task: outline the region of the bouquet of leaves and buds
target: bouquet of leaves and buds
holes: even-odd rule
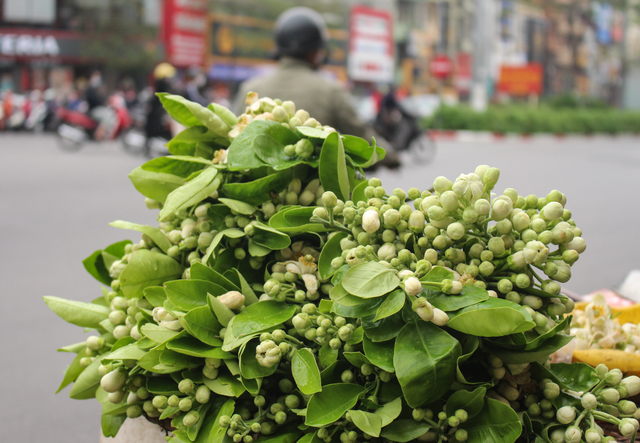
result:
[[[452,181],[438,176],[431,190],[385,189],[379,179],[365,179],[363,169],[384,157],[384,150],[362,138],[336,133],[290,103],[249,94],[246,113],[239,118],[217,104],[204,107],[166,93],[160,97],[170,115],[187,128],[167,144],[172,156],[154,159],[135,169],[129,176],[150,209],[159,209],[157,228],[116,220],[114,227],[139,231],[143,238],[137,243],[123,241],[97,251],[84,261],[85,268],[102,284],[102,294],[90,304],[46,296],[46,304],[64,320],[97,333],[61,350],[77,353],[59,389],[73,383],[70,396],[77,399],[97,398],[102,404],[102,426],[105,436],[114,436],[125,419],[143,416],[171,431],[166,440],[175,443],[201,442],[354,443],[358,441],[509,442],[607,442],[595,420],[613,422],[624,436],[636,436],[640,412],[628,397],[640,394],[640,378],[582,364],[549,364],[549,356],[568,343],[573,302],[560,291],[586,245],[560,191],[526,196],[509,187],[499,195],[492,194],[501,172],[485,165]]]

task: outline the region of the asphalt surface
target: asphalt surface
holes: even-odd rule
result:
[[[54,396],[73,355],[54,352],[62,346],[82,341],[87,337],[76,327],[65,323],[47,308],[41,297],[51,295],[88,302],[101,294],[99,284],[84,270],[81,261],[95,250],[126,238],[139,241],[138,234],[109,227],[107,223],[119,219],[144,224],[154,224],[155,212],[146,209],[143,198],[131,185],[126,175],[144,159],[127,156],[116,143],[90,144],[77,153],[61,152],[51,136],[0,133],[0,228],[3,252],[0,264],[0,294],[4,311],[0,323],[0,386],[3,441],[38,443],[89,443],[98,441],[100,432],[100,407],[95,400],[76,401],[68,398],[69,388]],[[382,179],[387,191],[396,187],[428,189],[437,175],[444,175],[453,181],[459,174],[472,172],[479,163],[499,167],[502,172],[496,191],[510,187],[522,194],[545,195],[556,188],[567,195],[570,209],[588,244],[587,250],[573,268],[573,276],[565,288],[580,294],[619,285],[630,270],[640,268],[638,224],[640,217],[640,139],[597,137],[592,139],[505,141],[489,144],[443,142],[438,144],[435,160],[429,164],[417,164],[411,156],[404,156],[405,165],[398,171],[379,170],[374,175]]]

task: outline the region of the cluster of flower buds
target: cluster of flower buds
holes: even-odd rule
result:
[[[284,259],[271,266],[271,278],[265,282],[263,287],[264,291],[261,300],[273,299],[280,302],[288,300],[294,303],[303,303],[310,301],[319,300],[321,292],[327,294],[331,288],[330,284],[321,284],[316,262],[319,254],[312,246],[305,246],[303,241],[293,243],[289,248],[282,249],[276,253],[276,259]]]
[[[575,310],[570,332],[576,337],[573,344],[575,350],[600,349],[616,349],[631,353],[640,354],[640,326],[632,323],[621,324],[612,314],[611,308],[607,305],[605,297],[598,292],[584,310]]]
[[[302,337],[306,340],[317,343],[321,346],[328,345],[331,349],[336,350],[341,349],[344,343],[348,342],[356,328],[355,324],[347,322],[346,318],[330,313],[321,313],[314,303],[307,303],[302,307],[300,312],[291,320],[297,336]]]
[[[566,198],[560,191],[552,191],[545,197],[521,196],[511,187],[495,198],[492,193],[500,174],[497,168],[479,166],[474,173],[464,174],[453,182],[444,177],[436,177],[431,191],[395,189],[389,194],[378,178],[369,179],[364,191],[365,199],[357,202],[345,201],[339,214],[332,213],[332,221],[351,233],[341,241],[342,256],[334,259],[331,265],[335,270],[346,264],[352,266],[365,261],[376,261],[397,271],[403,288],[409,296],[418,296],[422,291],[420,278],[430,271],[432,266],[443,266],[453,271],[455,279],[440,282],[441,291],[452,296],[461,293],[464,285],[472,285],[488,290],[490,296],[503,298],[526,307],[536,323],[536,331],[542,334],[555,327],[574,306],[573,302],[560,294],[561,285],[571,277],[571,267],[587,247],[572,219],[571,212],[565,209]],[[421,309],[422,317],[431,318],[431,307],[421,299],[415,309]],[[322,198],[325,208],[319,208],[317,216],[326,219],[331,207]]]
[[[238,136],[252,121],[261,120],[266,120],[275,121],[290,129],[295,130],[295,128],[302,126],[314,128],[330,132],[335,132],[335,129],[329,126],[323,126],[315,119],[310,117],[309,113],[302,109],[296,110],[295,104],[291,101],[282,101],[278,99],[265,98],[259,98],[257,93],[251,91],[247,96],[246,102],[247,106],[244,114],[239,117],[236,126],[228,133],[232,139]],[[297,148],[293,155],[300,155]]]
[[[412,416],[415,421],[419,422],[423,421],[428,423],[433,426],[425,434],[418,438],[419,441],[428,442],[432,442],[443,441],[442,436],[447,436],[447,440],[452,440],[458,442],[464,442],[468,440],[468,431],[463,427],[469,417],[467,411],[463,409],[458,409],[450,416],[444,409],[436,414],[430,409],[417,408],[412,410]]]
[[[601,381],[589,391],[582,394],[580,400],[580,407],[567,405],[556,408],[552,403],[560,394],[560,389],[557,384],[548,379],[541,380],[538,384],[538,393],[533,393],[524,398],[523,404],[527,408],[527,412],[533,417],[541,416],[547,419],[554,419],[562,425],[554,429],[549,435],[550,441],[554,443],[577,443],[584,441],[592,443],[616,440],[612,437],[605,437],[602,429],[594,420],[601,420],[617,425],[620,433],[625,437],[631,437],[636,435],[639,426],[640,412],[635,403],[625,399],[640,394],[640,379],[636,376],[631,376],[624,378],[622,372],[617,369],[610,370],[602,363],[596,369]]]

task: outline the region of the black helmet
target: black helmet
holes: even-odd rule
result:
[[[326,25],[320,14],[312,9],[305,7],[296,7],[286,11],[280,15],[275,24],[274,36],[277,47],[277,56],[289,56],[301,58],[317,50],[325,47],[328,39],[328,33]]]

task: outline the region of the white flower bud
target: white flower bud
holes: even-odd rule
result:
[[[434,318],[434,309],[433,307],[428,301],[426,306],[420,307],[416,310],[416,312],[420,318],[424,321],[428,322],[433,320]]]
[[[422,285],[420,281],[415,277],[408,277],[404,283],[404,288],[407,295],[412,296],[416,296],[422,292]]]
[[[126,376],[125,373],[119,370],[115,370],[102,377],[100,382],[101,386],[105,391],[110,393],[118,391],[124,384],[126,380]]]
[[[552,221],[556,220],[562,217],[564,212],[564,208],[562,206],[559,202],[550,202],[542,208],[541,214],[543,218],[547,220]]]
[[[573,240],[572,240],[564,245],[564,249],[573,250],[574,250],[580,254],[584,252],[586,249],[586,243],[582,237],[574,237]]]
[[[380,247],[377,253],[379,259],[382,260],[388,261],[395,257],[396,255],[396,249],[394,245],[389,243],[387,243]]]
[[[474,208],[476,212],[480,215],[488,215],[491,209],[491,206],[489,202],[485,199],[482,198],[477,200],[474,204]]]
[[[494,220],[499,221],[505,219],[509,214],[513,208],[511,200],[508,197],[502,196],[494,200],[491,206],[491,216]]]
[[[576,416],[575,411],[572,406],[564,406],[557,410],[556,418],[560,423],[564,424],[568,424],[574,421]]]
[[[241,293],[237,291],[230,291],[218,297],[218,300],[228,308],[234,310],[239,308],[244,305],[245,300],[245,296]]]
[[[434,316],[431,322],[439,326],[445,326],[448,322],[449,319],[447,314],[443,311],[437,308],[434,308]]]
[[[380,227],[380,222],[379,213],[375,210],[370,209],[364,212],[362,219],[362,226],[365,231],[370,234],[376,232]]]
[[[628,393],[628,397],[632,397],[640,394],[640,378],[634,375],[624,378],[620,383],[627,389]]]

